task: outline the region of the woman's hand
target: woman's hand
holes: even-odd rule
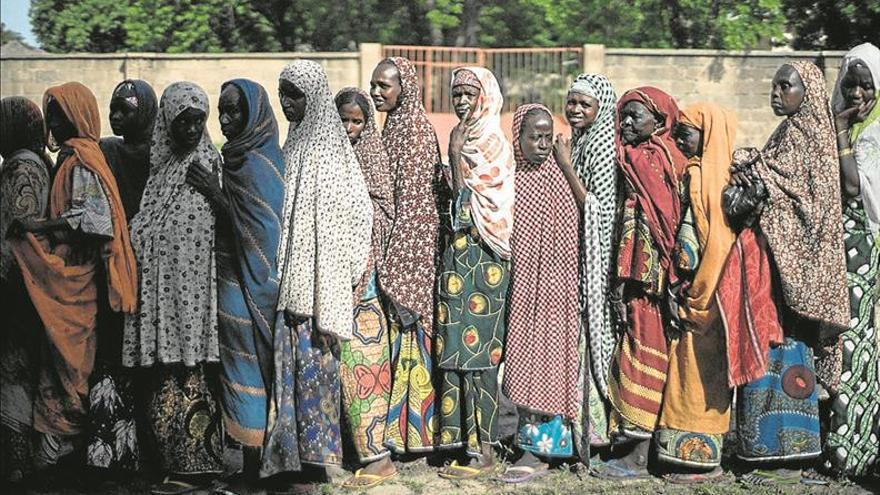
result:
[[[460,154],[467,139],[467,133],[464,121],[460,121],[452,130],[450,134],[449,149],[449,157],[461,155]]]
[[[301,319],[297,317],[295,313],[288,309],[283,310],[285,325],[288,327],[293,328],[297,326]]]
[[[19,219],[17,218],[12,220],[12,221],[7,229],[6,236],[8,238],[23,238],[26,233],[39,231],[39,222],[28,219]]]
[[[186,176],[186,183],[191,186],[208,199],[217,202],[222,194],[219,181],[213,173],[196,162],[192,162],[188,168]]]
[[[315,327],[313,327],[312,336],[312,340],[313,346],[325,353],[330,352],[338,359],[340,357],[341,351],[339,340],[334,335],[327,333],[321,331]]]
[[[456,194],[464,185],[464,180],[469,174],[469,170],[465,169],[466,165],[466,161],[462,159],[461,155],[463,147],[467,140],[467,133],[464,121],[461,121],[451,130],[450,137],[448,157],[450,162],[450,167],[453,193]]]
[[[622,330],[625,330],[628,323],[628,309],[626,303],[622,300],[625,292],[625,282],[618,282],[616,286],[611,291],[610,297],[612,310]]]
[[[681,286],[680,284],[676,286],[671,286],[668,288],[667,301],[667,308],[669,312],[670,320],[670,325],[672,329],[679,332],[683,330],[682,323],[679,313],[681,294]]]
[[[560,168],[567,169],[572,168],[571,154],[572,152],[572,143],[570,138],[566,138],[561,134],[557,134],[553,144],[553,151],[556,161]]]
[[[844,109],[835,116],[835,124],[837,132],[841,133],[846,130],[848,131],[855,122],[863,121],[868,115],[873,108],[876,100],[870,100],[856,106],[849,107]]]

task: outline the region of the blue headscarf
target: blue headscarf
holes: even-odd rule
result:
[[[242,444],[261,446],[266,425],[267,394],[248,394],[246,390],[267,390],[273,379],[273,337],[278,295],[277,254],[280,232],[280,217],[283,205],[285,165],[279,145],[278,127],[265,89],[257,83],[246,79],[236,79],[224,83],[223,88],[231,84],[239,89],[247,106],[247,122],[242,132],[223,145],[223,189],[228,201],[229,233],[224,240],[229,252],[228,256],[218,256],[218,298],[221,350],[221,360],[224,370],[224,411],[228,432]],[[257,359],[246,359],[244,355],[253,356]]]

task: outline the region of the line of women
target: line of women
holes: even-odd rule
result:
[[[571,84],[564,106],[572,136],[556,135],[551,110],[537,102],[516,108],[510,142],[501,127],[502,90],[492,71],[477,66],[454,70],[450,96],[459,122],[450,134],[447,165],[443,163],[412,62],[396,57],[383,60],[373,71],[369,92],[347,87],[334,96],[320,64],[299,59],[282,70],[277,91],[289,128],[283,144],[266,88],[248,79],[224,82],[218,106],[224,145],[217,150],[205,128],[210,106],[204,90],[189,81],[170,84],[159,99],[145,81],[125,80],[114,89],[109,112],[115,138],[100,138],[99,110],[91,90],[74,81],[47,89],[42,108],[19,96],[2,99],[2,304],[8,323],[1,342],[3,479],[17,481],[74,456],[95,469],[136,470],[152,464],[162,474],[152,493],[173,494],[212,484],[257,484],[306,492],[327,481],[326,467],[343,463],[343,443],[351,443],[359,467],[343,486],[358,490],[378,485],[398,474],[393,460],[438,451],[448,460],[437,474],[450,480],[488,477],[523,484],[561,465],[584,463],[600,479],[637,479],[659,474],[678,484],[722,478],[722,452],[733,452],[748,468],[742,479],[753,484],[826,483],[831,476],[877,476],[880,445],[880,339],[876,330],[880,262],[880,49],[866,42],[846,54],[831,99],[821,70],[807,61],[784,64],[772,79],[771,109],[783,119],[763,148],[736,148],[736,114],[709,101],[680,108],[672,96],[655,87],[642,86],[618,95],[601,74],[582,74]],[[509,440],[501,430],[502,396],[514,404],[518,420]],[[229,451],[241,451],[241,473],[230,477]],[[53,165],[45,147],[59,153]]]

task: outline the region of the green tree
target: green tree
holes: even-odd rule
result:
[[[782,38],[785,22],[781,10],[781,0],[637,0],[633,1],[617,0],[514,0],[498,3],[484,13],[484,28],[480,39],[488,44],[497,46],[548,45],[579,45],[585,43],[601,43],[612,47],[711,48],[733,49],[754,48]],[[507,8],[513,2],[514,8]]]
[[[30,13],[35,35],[45,49],[52,51],[75,51],[108,52],[127,50],[169,52],[276,51],[282,49],[272,25],[264,16],[250,8],[249,3],[232,0],[177,0],[169,1],[147,0],[82,0],[78,2],[69,2],[62,0],[32,0]]]
[[[754,48],[782,38],[784,23],[782,2],[791,0],[344,0],[142,0],[82,0],[76,3],[63,0],[32,0],[31,15],[36,35],[43,47],[51,51],[139,51],[184,52],[310,50],[352,50],[362,41],[376,41],[387,44],[420,44],[470,46],[552,46],[603,43],[610,46],[741,48]]]
[[[833,49],[846,50],[857,44],[868,41],[880,46],[880,0],[851,0],[845,1],[823,0],[784,0],[785,12],[794,35],[792,45],[798,49]]]
[[[73,51],[106,52],[114,51],[124,46],[126,35],[124,24],[128,7],[127,2],[118,0],[84,0],[77,2],[68,2],[61,0],[36,0],[31,3],[31,19],[34,32],[41,46],[51,51]]]
[[[0,23],[0,44],[4,44],[8,43],[12,41],[17,41],[24,44],[23,38],[21,34],[15,31],[7,29],[5,23]]]

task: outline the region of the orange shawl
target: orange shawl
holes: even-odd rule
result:
[[[63,435],[78,434],[85,411],[83,399],[88,392],[88,378],[94,365],[96,316],[98,307],[94,261],[69,265],[67,259],[71,246],[64,243],[51,245],[45,236],[28,233],[23,240],[11,241],[12,250],[21,269],[27,289],[44,325],[53,350],[56,376],[48,376],[48,370],[43,370],[39,396],[36,401],[35,426],[39,431]],[[77,136],[65,142],[75,151],[58,169],[49,197],[49,219],[55,219],[71,207],[72,172],[78,164],[98,176],[110,204],[114,237],[101,246],[101,255],[106,264],[109,303],[113,310],[131,313],[137,308],[136,266],[129,240],[127,223],[115,180],[97,143],[100,133],[100,119],[96,100],[91,91],[80,83],[71,82],[48,89],[44,96],[44,114],[50,96],[56,100],[77,130]],[[60,382],[63,392],[53,390],[52,384]]]
[[[680,316],[688,325],[688,329],[697,333],[702,333],[709,330],[719,315],[714,303],[716,290],[728,256],[737,236],[730,227],[721,206],[722,193],[730,178],[729,172],[737,123],[735,114],[713,103],[696,103],[682,110],[680,117],[680,122],[703,131],[702,156],[688,163],[690,199],[700,247],[700,264],[686,295],[686,302],[680,309]]]

